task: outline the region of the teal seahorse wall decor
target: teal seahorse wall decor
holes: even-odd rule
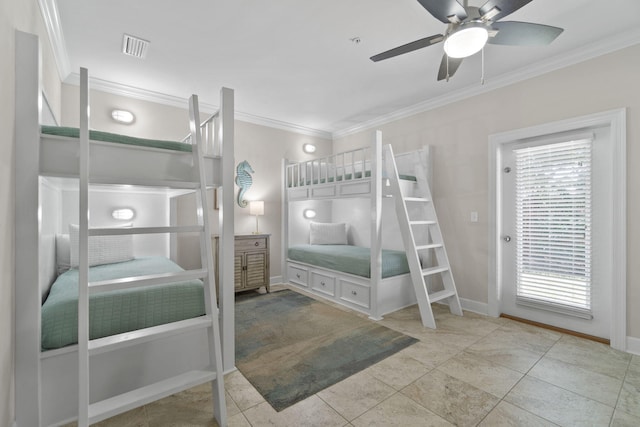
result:
[[[235,182],[240,188],[238,192],[237,199],[237,204],[241,207],[247,207],[248,201],[244,199],[244,196],[252,184],[252,176],[249,174],[254,173],[254,171],[248,162],[244,160],[237,165]]]

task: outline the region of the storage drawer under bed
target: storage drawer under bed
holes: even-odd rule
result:
[[[300,266],[288,264],[287,269],[287,276],[290,282],[303,286],[308,287],[308,270]]]
[[[316,272],[312,272],[311,275],[312,279],[311,284],[312,289],[318,292],[331,296],[335,296],[335,278],[327,275]]]
[[[370,308],[370,288],[366,286],[351,282],[343,279],[339,279],[340,287],[339,285],[340,291],[339,299],[356,306],[368,309]]]

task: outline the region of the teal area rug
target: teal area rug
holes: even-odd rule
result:
[[[280,411],[376,363],[416,342],[417,340],[363,318],[328,305],[290,290],[261,295],[257,293],[239,294],[236,299],[236,367],[271,405],[276,411]]]

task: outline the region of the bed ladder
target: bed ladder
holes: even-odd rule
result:
[[[193,182],[180,182],[175,184],[175,188],[195,190],[197,202],[197,225],[187,226],[112,228],[88,228],[89,147],[88,114],[80,114],[80,187],[78,345],[79,366],[78,427],[84,427],[206,382],[211,382],[213,398],[213,412],[219,426],[226,426],[226,412],[221,343],[216,295],[211,242],[206,199],[206,175],[204,165],[204,147],[199,120],[200,116],[197,96],[193,95],[189,100],[191,137],[194,169]],[[197,369],[97,402],[90,402],[90,361],[92,356],[195,330],[206,330],[208,339],[209,367]],[[120,289],[153,286],[184,281],[200,278],[204,283],[205,315],[198,317],[97,339],[89,340],[89,295]],[[194,233],[200,233],[202,269],[149,275],[97,282],[88,282],[88,240],[90,236],[106,236],[130,234],[171,233]],[[81,111],[88,111],[88,74],[86,69],[81,69],[80,95]],[[155,185],[165,187],[169,181],[159,179]],[[105,182],[113,183],[118,177],[104,177]],[[91,183],[102,183],[103,178],[95,178]]]
[[[444,244],[425,170],[419,161],[415,161],[415,171],[418,188],[423,191],[419,197],[414,195],[404,196],[400,182],[398,170],[391,145],[385,145],[384,155],[386,176],[389,180],[391,194],[394,198],[400,231],[404,245],[421,317],[423,326],[435,329],[436,325],[431,303],[441,301],[448,303],[451,313],[462,316],[462,311]],[[443,290],[430,293],[426,279],[440,274],[444,286]],[[430,259],[430,251],[435,252],[435,265],[423,268],[421,259],[425,260]]]

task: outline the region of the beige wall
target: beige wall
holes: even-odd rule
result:
[[[184,104],[186,108],[179,108],[93,90],[90,93],[90,104],[91,108],[90,127],[97,130],[122,134],[144,138],[174,140],[180,140],[189,133],[189,124],[188,101],[185,97]],[[62,116],[61,125],[78,127],[79,121],[79,85],[62,84]],[[135,121],[130,125],[121,124],[111,120],[111,111],[115,108],[129,110],[135,114]],[[203,119],[208,115],[202,114]],[[90,76],[92,70],[88,70]]]
[[[15,184],[14,145],[14,102],[15,70],[14,33],[15,29],[40,35],[43,55],[43,70],[44,90],[55,114],[59,117],[60,94],[60,79],[54,63],[52,53],[36,0],[1,0],[0,5],[0,87],[0,245],[0,425],[7,426],[12,424],[14,417],[14,289],[14,188]]]
[[[408,151],[429,143],[434,147],[434,197],[457,286],[461,297],[486,304],[488,296],[488,138],[491,134],[619,108],[627,106],[627,215],[628,219],[627,268],[627,335],[638,338],[640,334],[640,313],[632,302],[640,301],[640,268],[635,260],[640,257],[640,244],[637,238],[640,228],[635,219],[640,213],[640,195],[638,191],[640,169],[633,166],[640,163],[640,92],[636,82],[640,73],[640,44],[632,47],[519,83],[381,126],[384,142],[392,144],[396,152]],[[370,142],[371,130],[336,139],[333,150],[340,151]],[[479,211],[479,223],[470,223],[470,211]]]
[[[303,135],[291,132],[240,121],[235,122],[235,165],[246,159],[255,172],[252,176],[253,183],[245,195],[245,200],[263,200],[265,204],[265,215],[259,218],[259,232],[271,235],[270,275],[275,281],[281,275],[282,245],[281,205],[282,201],[281,184],[281,163],[283,158],[294,160],[304,160],[311,157],[301,150],[304,143],[314,143],[318,148],[316,155],[330,154],[332,147],[332,141]],[[198,244],[195,237],[186,237],[178,242],[178,263],[184,268],[198,268],[200,264],[199,259]],[[250,234],[256,230],[255,217],[248,214],[250,209],[240,207],[234,202],[235,234]],[[195,200],[191,195],[178,198],[177,210],[180,217],[179,224],[193,224],[194,218]],[[218,228],[214,218],[212,222],[212,233],[218,233]],[[238,190],[236,185],[236,195]]]
[[[282,200],[281,164],[284,157],[290,160],[303,160],[312,158],[301,150],[304,143],[314,143],[318,148],[314,156],[322,156],[332,152],[332,142],[326,140],[244,122],[236,122],[236,146],[235,150],[236,164],[243,160],[247,160],[255,171],[253,175],[253,185],[246,194],[247,200],[265,200],[265,215],[259,218],[259,227],[261,232],[271,234],[271,248],[270,273],[272,277],[281,276],[282,246],[281,206]],[[248,208],[239,208],[236,203],[235,214],[235,227],[236,233],[250,233],[255,230],[255,217],[249,215]]]

